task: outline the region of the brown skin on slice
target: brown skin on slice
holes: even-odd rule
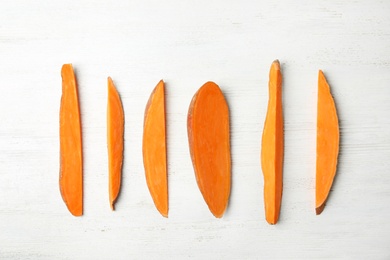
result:
[[[124,138],[124,114],[122,105],[120,97],[111,78],[109,76],[108,81],[108,92],[107,115],[107,132],[108,154],[109,176],[109,198],[111,209],[114,210],[114,204],[119,194],[121,185],[122,166],[123,160]]]
[[[331,188],[336,173],[337,161],[339,149],[339,128],[337,112],[333,98],[330,91],[330,88],[322,71],[320,69],[318,80],[318,97],[317,120],[317,150],[316,173],[316,214],[319,215],[323,210]]]
[[[59,180],[60,190],[63,199],[70,212],[75,216],[81,216],[83,213],[83,170],[82,147],[81,125],[77,86],[75,77],[72,66],[71,64],[64,64],[61,71],[62,79],[62,93],[60,111],[60,176]]]
[[[143,141],[143,158],[147,185],[156,207],[163,217],[168,217],[168,192],[167,169],[166,138],[165,106],[165,93],[164,82],[161,80],[151,94],[145,110]]]
[[[218,218],[222,217],[227,207],[231,188],[231,168],[229,111],[227,103],[221,90],[214,82],[207,82],[197,91],[192,100],[189,108],[187,126],[190,152],[194,169],[198,186],[202,194],[204,199],[213,215]]]
[[[282,195],[283,181],[283,164],[284,148],[283,125],[282,98],[282,74],[281,74],[279,61],[276,60],[272,63],[269,75],[269,100],[267,113],[263,132],[261,150],[261,162],[264,179],[264,198],[266,221],[270,224],[276,224],[278,220],[280,211]]]

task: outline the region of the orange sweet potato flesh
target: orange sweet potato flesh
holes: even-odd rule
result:
[[[161,80],[152,92],[147,104],[145,111],[143,141],[143,158],[147,185],[156,207],[162,216],[168,217],[168,192],[167,169],[166,140],[165,104],[165,91],[164,82]]]
[[[316,173],[316,214],[319,215],[323,210],[331,188],[336,173],[337,161],[339,149],[339,127],[337,113],[334,101],[330,91],[330,88],[322,71],[320,69],[318,79],[318,97],[317,120],[317,150]]]
[[[62,93],[60,111],[60,176],[59,181],[61,194],[64,201],[70,212],[75,216],[81,216],[83,213],[83,168],[82,147],[81,124],[77,86],[72,64],[64,64],[61,71],[62,77]]]
[[[276,224],[278,220],[280,211],[282,195],[283,179],[283,166],[284,148],[283,125],[282,98],[282,74],[281,74],[279,61],[276,60],[272,63],[269,75],[269,100],[266,118],[263,131],[261,151],[261,162],[264,179],[264,198],[266,221],[270,224]]]
[[[192,100],[189,108],[187,126],[190,152],[195,173],[198,186],[202,194],[204,199],[213,215],[218,218],[222,217],[227,207],[231,188],[231,167],[229,111],[227,103],[221,90],[214,82],[207,82],[197,91]]]
[[[109,199],[110,205],[112,210],[114,210],[114,204],[119,194],[121,185],[122,166],[123,160],[124,138],[124,114],[122,105],[120,97],[111,78],[109,76],[108,81],[108,92],[107,115],[107,134],[108,154],[109,176]]]

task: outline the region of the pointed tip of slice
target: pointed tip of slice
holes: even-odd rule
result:
[[[268,224],[273,225],[277,224],[279,216],[271,216],[267,217],[266,215],[266,220]]]
[[[161,79],[158,83],[156,87],[155,86],[155,90],[159,88],[163,88],[164,90],[165,86],[165,82]]]
[[[73,216],[78,217],[82,216],[83,214],[82,210],[80,211],[70,211],[70,212]]]
[[[114,85],[113,81],[111,77],[108,77],[107,79],[108,85],[109,87],[113,87]]]
[[[328,85],[326,78],[322,70],[319,70],[318,77],[318,83],[320,87],[320,85],[323,86]]]
[[[159,209],[158,210],[159,212],[163,217],[168,218],[168,210],[163,211]]]
[[[216,217],[215,218],[221,219],[223,216],[223,214],[218,215],[216,214],[212,214]]]
[[[154,88],[150,95],[148,102],[146,107],[147,108],[148,108],[150,104],[152,101],[152,99],[156,92],[162,91],[165,92],[165,84],[163,80],[161,79]],[[147,109],[145,111],[146,113]]]
[[[320,215],[323,211],[325,207],[325,203],[321,204],[320,206],[316,207],[316,215]]]
[[[110,202],[110,207],[112,211],[115,211],[114,201]]]
[[[278,70],[280,70],[280,63],[278,59],[277,59],[273,61],[272,65],[273,69]]]
[[[209,206],[209,208],[211,212],[215,217],[220,219],[221,218],[222,218],[225,212],[226,208],[226,206],[223,210],[211,209]]]

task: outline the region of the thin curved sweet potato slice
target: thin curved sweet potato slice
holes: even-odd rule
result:
[[[323,210],[331,188],[336,173],[337,161],[339,149],[339,128],[337,112],[333,98],[330,91],[330,88],[322,71],[320,69],[318,79],[318,97],[317,120],[317,149],[316,172],[316,214],[319,215]]]
[[[145,110],[143,140],[143,158],[147,185],[156,207],[163,217],[168,217],[168,192],[167,169],[166,142],[165,102],[165,95],[164,82],[161,80],[154,89],[149,99]]]
[[[187,126],[190,152],[195,173],[198,186],[202,194],[204,199],[213,215],[218,218],[222,217],[227,207],[231,188],[231,167],[229,111],[227,103],[221,90],[214,82],[207,82],[197,91],[192,100],[189,108]]]
[[[81,124],[77,86],[72,64],[64,64],[61,71],[62,79],[62,93],[60,111],[60,176],[59,180],[60,190],[63,199],[70,212],[75,216],[81,216],[83,213],[83,170],[82,147]]]
[[[122,166],[123,160],[124,138],[124,114],[122,105],[120,97],[111,78],[109,76],[108,81],[108,92],[107,115],[107,132],[108,154],[109,176],[109,198],[111,209],[114,210],[114,204],[119,194],[121,185]]]
[[[272,63],[269,75],[269,100],[267,113],[262,138],[261,161],[262,168],[264,179],[264,198],[266,221],[270,224],[276,224],[278,220],[280,211],[282,195],[283,181],[283,167],[284,147],[283,124],[282,97],[282,74],[281,74],[279,61],[276,60]]]

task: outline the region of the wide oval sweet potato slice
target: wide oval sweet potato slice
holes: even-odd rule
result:
[[[231,186],[231,167],[229,111],[227,103],[221,90],[214,82],[207,82],[197,91],[192,100],[189,108],[187,125],[190,150],[193,165],[198,186],[210,210],[214,216],[218,218],[222,217],[228,204]]]

